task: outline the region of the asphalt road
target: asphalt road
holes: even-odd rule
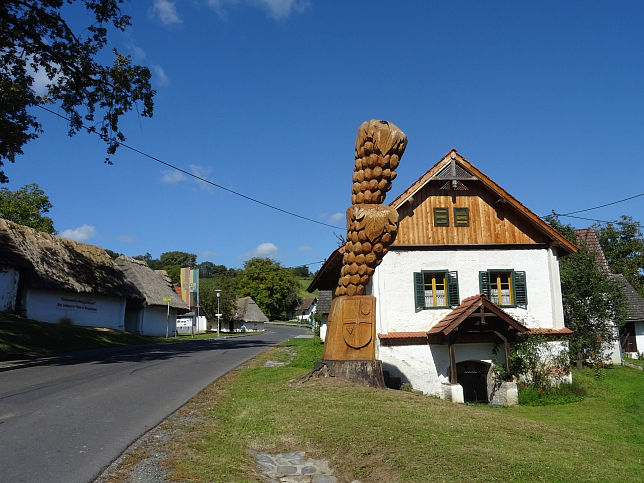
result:
[[[66,357],[0,373],[0,482],[88,482],[93,480],[137,438],[160,422],[205,387],[240,364],[273,345],[304,331],[297,328],[271,326],[263,334],[218,340],[202,340],[89,354],[82,357]]]

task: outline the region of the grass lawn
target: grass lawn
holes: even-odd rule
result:
[[[44,323],[22,318],[12,314],[0,313],[0,360],[7,360],[28,357],[43,356],[70,351],[103,347],[153,343],[192,339],[191,335],[183,335],[173,338],[142,336],[119,331],[99,328],[90,328]],[[209,338],[216,337],[215,333],[195,335],[195,338]]]
[[[230,374],[205,390],[161,426],[171,438],[153,451],[169,455],[161,463],[175,481],[257,481],[262,476],[249,450],[268,452],[306,451],[309,457],[328,459],[340,481],[447,481],[549,480],[642,481],[644,457],[644,373],[623,366],[609,369],[598,379],[591,370],[576,371],[573,376],[586,393],[583,401],[563,405],[499,408],[453,404],[439,399],[402,391],[382,390],[325,382],[304,385],[291,381],[309,371],[322,352],[319,339],[294,339],[261,355],[241,369]],[[145,455],[145,449],[127,457],[122,469],[126,474]],[[267,359],[289,361],[294,348],[298,351],[296,357],[285,367],[262,367]]]

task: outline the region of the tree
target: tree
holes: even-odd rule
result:
[[[199,278],[208,278],[212,277],[216,275],[225,275],[228,271],[225,265],[215,265],[213,262],[205,261],[196,266],[199,270]]]
[[[53,208],[47,195],[35,183],[26,185],[14,192],[6,188],[0,188],[0,217],[22,225],[28,226],[42,232],[52,234],[56,233],[53,224],[53,220],[49,217],[43,215]]]
[[[311,274],[308,268],[308,267],[303,265],[303,266],[289,268],[288,270],[296,277],[307,278],[311,276]]]
[[[196,268],[196,263],[197,255],[185,252],[177,251],[173,251],[171,252],[166,252],[161,254],[160,258],[160,262],[163,267],[169,266],[176,265],[180,267],[185,267]]]
[[[109,26],[118,31],[125,31],[130,24],[130,17],[122,14],[119,5],[123,0],[3,0],[0,4],[0,161],[1,168],[5,159],[13,163],[26,143],[38,137],[43,127],[32,110],[36,106],[55,103],[69,121],[69,136],[82,129],[86,122],[88,129],[97,133],[107,144],[106,163],[125,137],[118,127],[122,115],[136,108],[143,117],[152,117],[154,91],[149,83],[151,75],[147,67],[132,64],[130,57],[113,50],[114,58],[112,65],[104,65],[96,60],[104,55],[103,50],[107,44]],[[79,10],[84,7],[91,19],[86,29],[74,31],[63,15],[63,4]],[[44,75],[47,79],[46,93],[40,92],[35,79]],[[9,180],[0,169],[0,184]]]
[[[245,263],[239,282],[238,291],[239,296],[251,296],[268,318],[272,320],[285,317],[288,312],[292,311],[299,302],[298,293],[298,284],[294,276],[277,262],[267,258],[252,258]]]
[[[147,251],[145,255],[139,255],[132,257],[135,259],[145,261],[149,268],[150,268],[154,270],[159,270],[163,269],[163,265],[161,263],[159,259],[153,259],[150,253],[148,252]]]
[[[219,301],[219,309],[222,316],[221,322],[228,321],[233,319],[235,314],[237,297],[236,292],[237,286],[235,278],[224,274],[217,274],[210,278],[200,279],[200,304],[205,310],[209,318],[210,324],[215,328],[217,321],[216,316],[218,305],[216,290],[221,290]]]
[[[614,326],[620,327],[624,323],[626,316],[626,307],[623,293],[618,283],[607,274],[600,270],[594,254],[582,243],[577,253],[567,255],[560,260],[560,273],[565,325],[574,332],[570,339],[569,348],[572,359],[576,360],[579,367],[588,358],[594,362],[601,362],[608,345],[614,341],[617,335]],[[574,229],[567,225],[563,225],[553,218],[549,218],[548,222],[573,243],[577,243]]]
[[[604,226],[596,227],[597,234],[605,256],[612,273],[622,274],[639,293],[644,297],[644,239],[640,224],[636,222],[630,216],[622,216],[620,221],[615,224],[609,223]]]

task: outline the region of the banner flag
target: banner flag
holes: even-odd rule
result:
[[[184,267],[180,269],[181,299],[190,307],[194,307],[198,305],[199,298],[198,294],[199,288],[199,269],[194,269],[192,270],[188,267]]]

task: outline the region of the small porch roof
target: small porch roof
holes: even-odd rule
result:
[[[520,333],[527,332],[529,329],[519,322],[514,319],[492,302],[483,294],[479,294],[469,297],[463,300],[459,306],[428,331],[428,335],[440,334],[444,335],[448,335],[452,332],[478,309],[483,319],[487,313],[496,316],[504,322],[511,328]]]
[[[445,343],[453,332],[470,317],[474,319],[480,317],[484,321],[486,317],[493,317],[504,325],[506,330],[529,334],[560,335],[572,334],[571,330],[567,328],[559,329],[530,329],[516,320],[492,302],[483,294],[479,294],[463,299],[460,305],[453,310],[428,331],[400,332],[380,333],[378,336],[382,345],[420,345],[432,343]],[[494,327],[490,327],[487,332],[494,333]]]

